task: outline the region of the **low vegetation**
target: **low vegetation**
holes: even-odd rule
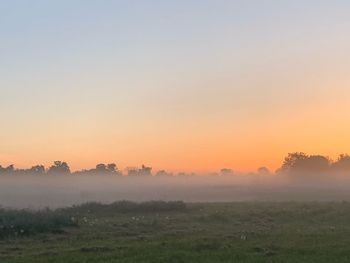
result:
[[[136,203],[124,201],[106,205],[93,203],[53,211],[47,210],[37,212],[5,210],[1,211],[2,223],[5,219],[17,228],[17,233],[22,227],[37,230],[27,231],[33,234],[23,236],[5,234],[6,238],[0,239],[0,263],[89,262],[156,262],[202,262],[206,263],[225,262],[318,262],[349,262],[350,252],[347,248],[350,234],[350,203],[346,202],[323,203],[319,202],[297,203],[298,202],[270,203],[244,202],[240,203],[217,203],[185,204],[181,202],[156,202]],[[64,229],[64,232],[51,231],[55,229]],[[45,227],[36,229],[35,225]]]
[[[163,201],[151,201],[139,203],[127,201],[120,201],[109,204],[103,204],[96,202],[91,202],[69,208],[53,210],[47,209],[38,211],[6,209],[0,209],[0,238],[16,237],[27,236],[42,233],[63,233],[63,228],[68,227],[77,226],[79,221],[83,218],[82,215],[93,214],[93,213],[100,214],[137,213],[163,212],[168,211],[181,211],[186,208],[186,204],[181,201],[171,201],[167,202]]]
[[[120,201],[109,204],[104,204],[97,202],[89,202],[78,206],[74,206],[70,209],[66,209],[75,212],[103,213],[130,213],[134,212],[138,213],[142,212],[147,213],[154,212],[177,211],[181,211],[186,209],[186,204],[182,201],[149,201],[140,203],[128,201]]]
[[[16,237],[27,236],[42,233],[61,233],[64,227],[76,226],[76,224],[69,215],[60,210],[54,211],[47,209],[38,211],[22,210],[4,209],[0,209],[0,238]]]

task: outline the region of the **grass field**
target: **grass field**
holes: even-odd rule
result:
[[[48,210],[39,212],[0,210],[3,234],[5,221],[11,230],[11,223],[17,230],[2,235],[0,241],[0,263],[25,262],[39,263],[56,262],[175,262],[315,262],[350,262],[350,203],[344,202],[330,203],[217,203],[185,204],[181,202],[151,202],[138,204],[129,202],[119,202],[109,205],[90,203],[70,208],[52,211]],[[46,227],[33,227],[38,222]]]

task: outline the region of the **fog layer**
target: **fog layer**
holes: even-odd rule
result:
[[[243,201],[333,201],[350,200],[350,176],[342,173],[334,174],[320,174],[316,175],[306,174],[291,175],[283,174],[248,174],[217,176],[146,176],[142,177],[98,175],[85,176],[81,175],[31,176],[0,176],[0,205],[5,207],[28,208],[61,207],[91,201],[96,201],[106,203],[121,200],[143,201],[148,200],[182,200],[188,202],[220,202]]]

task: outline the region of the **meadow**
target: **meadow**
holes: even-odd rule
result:
[[[48,209],[37,211],[0,209],[1,226],[0,247],[0,262],[5,263],[36,262],[160,262],[318,262],[349,262],[350,258],[349,244],[350,240],[350,203],[346,202],[241,202],[219,203],[186,203],[179,201],[172,202],[156,201],[139,203],[123,201],[108,204],[90,203],[53,210]]]

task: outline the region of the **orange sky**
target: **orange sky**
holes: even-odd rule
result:
[[[295,1],[288,3],[278,3],[271,1],[249,4],[245,1],[213,1],[165,3],[161,1],[151,4],[108,1],[82,4],[65,1],[38,4],[30,1],[19,7],[10,3],[3,5],[6,14],[0,24],[3,40],[0,45],[3,54],[0,63],[0,116],[2,123],[0,134],[0,164],[5,165],[13,163],[19,168],[41,163],[48,166],[55,160],[67,161],[74,170],[93,167],[98,162],[115,162],[121,168],[146,164],[157,170],[211,172],[226,168],[242,171],[253,171],[262,165],[274,170],[280,166],[288,152],[301,151],[311,154],[321,154],[334,158],[341,153],[350,153],[350,116],[348,112],[350,99],[350,49],[348,3],[319,1],[317,5]]]

